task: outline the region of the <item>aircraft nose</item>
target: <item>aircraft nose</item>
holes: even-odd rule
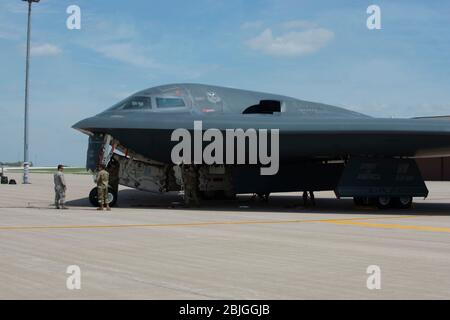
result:
[[[72,127],[74,129],[82,131],[89,131],[93,126],[93,117],[89,117],[75,123]]]

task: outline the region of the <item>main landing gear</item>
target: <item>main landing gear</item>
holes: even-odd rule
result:
[[[413,201],[413,197],[409,196],[395,197],[383,196],[378,197],[354,197],[354,201],[355,205],[359,206],[364,205],[375,206],[381,209],[388,209],[392,208],[403,209],[411,209]]]

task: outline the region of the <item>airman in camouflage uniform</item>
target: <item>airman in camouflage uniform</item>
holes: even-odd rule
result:
[[[200,202],[199,200],[198,179],[198,171],[195,165],[191,165],[183,164],[182,167],[182,175],[184,186],[184,200],[186,206],[199,206]]]
[[[65,205],[65,193],[67,188],[63,171],[64,170],[64,166],[62,165],[58,165],[57,169],[59,170],[54,174],[54,179],[55,201],[55,205],[56,209],[68,209]]]
[[[98,198],[99,206],[98,210],[104,210],[106,207],[106,210],[110,211],[111,210],[107,201],[108,191],[109,177],[109,173],[105,170],[105,166],[101,164],[100,166],[99,164],[99,171],[97,175],[96,181],[97,185],[97,194]]]

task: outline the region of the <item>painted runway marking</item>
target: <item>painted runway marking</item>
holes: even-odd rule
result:
[[[347,225],[377,228],[394,229],[409,230],[422,231],[437,232],[441,232],[450,233],[450,228],[442,227],[422,226],[410,225],[390,224],[374,223],[359,221],[323,221],[323,222],[336,224],[339,225]]]
[[[397,219],[408,218],[413,218],[416,216],[385,216],[383,217],[363,217],[353,218],[331,219],[310,219],[282,220],[266,220],[234,221],[217,221],[203,222],[181,223],[168,223],[146,224],[130,224],[108,225],[89,225],[43,226],[1,226],[0,231],[23,230],[41,230],[64,229],[99,229],[122,228],[141,228],[174,227],[197,227],[215,225],[245,225],[268,224],[279,224],[324,222],[337,224],[342,223],[363,220]]]

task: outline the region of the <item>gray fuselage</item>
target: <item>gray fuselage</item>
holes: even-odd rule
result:
[[[121,145],[151,159],[165,163],[171,163],[171,151],[175,143],[171,139],[172,131],[178,128],[193,130],[194,121],[202,121],[203,130],[214,128],[223,131],[227,129],[279,129],[280,138],[279,143],[280,162],[294,162],[304,159],[340,159],[353,156],[364,157],[434,157],[450,155],[450,122],[443,120],[417,119],[393,119],[375,118],[342,108],[324,104],[305,101],[284,96],[215,86],[196,84],[171,84],[147,89],[136,93],[96,116],[78,122],[73,128],[89,133],[109,134],[119,141]],[[278,104],[275,111],[267,112],[265,101],[269,101],[269,109],[271,104]]]

